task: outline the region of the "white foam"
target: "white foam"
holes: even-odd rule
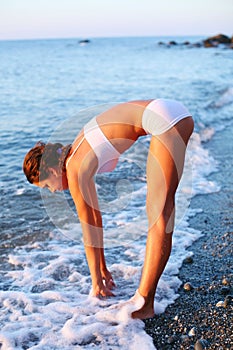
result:
[[[214,106],[218,108],[222,107],[228,104],[233,103],[233,87],[229,87],[224,91],[223,91],[221,95],[217,101],[215,102]]]
[[[217,162],[209,153],[208,149],[204,148],[201,142],[202,142],[200,134],[194,133],[191,140],[190,144],[190,148],[192,153],[192,164],[189,165],[192,166],[192,176],[193,182],[192,191],[193,195],[200,194],[210,193],[214,192],[218,192],[220,189],[219,185],[213,181],[210,181],[208,178],[209,175],[217,170]]]
[[[207,127],[200,130],[200,138],[202,142],[206,142],[208,141],[212,138],[215,133],[215,129],[212,127]]]
[[[71,349],[84,348],[88,349],[94,346],[104,349],[112,345],[115,348],[128,349],[128,340],[131,339],[131,349],[136,348],[138,339],[135,334],[141,333],[141,342],[146,345],[145,349],[153,349],[152,339],[143,332],[143,323],[139,321],[133,321],[129,316],[125,318],[121,311],[121,316],[106,314],[109,307],[118,300],[101,300],[89,297],[83,290],[86,284],[86,291],[90,290],[90,278],[84,276],[79,272],[74,272],[74,257],[79,248],[75,245],[71,247],[66,247],[67,242],[53,241],[46,248],[38,244],[34,244],[34,249],[28,254],[28,247],[18,250],[18,254],[10,262],[16,266],[24,259],[24,268],[21,270],[8,272],[8,276],[13,279],[12,288],[20,287],[22,291],[0,291],[0,302],[2,309],[0,320],[3,325],[1,332],[0,339],[3,345],[3,349],[15,349],[24,342],[33,342],[33,349],[57,348]],[[41,259],[44,253],[48,259],[49,253],[55,249],[60,249],[61,256],[55,257],[51,255],[47,265],[40,270],[35,262]],[[129,279],[138,272],[132,267],[126,268],[123,264],[114,268],[122,271],[122,275]],[[69,267],[67,275],[58,276],[53,272],[58,268],[65,265]],[[83,265],[85,264],[84,253],[82,253]],[[85,270],[80,266],[75,269]],[[74,275],[77,278],[69,278]],[[53,285],[47,282],[53,281]],[[47,288],[50,290],[42,290]]]
[[[20,288],[21,291],[4,291],[0,293],[0,304],[4,307],[0,317],[0,322],[5,325],[2,327],[0,340],[3,344],[3,349],[17,348],[17,344],[32,341],[32,349],[45,349],[52,346],[71,349],[80,347],[88,349],[94,347],[102,349],[111,347],[125,349],[137,349],[139,340],[144,349],[155,349],[151,339],[143,330],[144,325],[141,321],[131,320],[129,309],[123,307],[115,310],[110,309],[112,305],[127,299],[133,294],[139,282],[141,267],[143,259],[145,242],[135,241],[134,246],[125,249],[125,256],[116,257],[116,262],[109,266],[118,287],[115,291],[116,297],[106,300],[88,297],[91,285],[90,277],[86,275],[87,269],[83,251],[79,245],[68,246],[61,236],[57,242],[54,238],[48,245],[37,244],[16,250],[14,258],[10,259],[12,265],[21,266],[20,270],[8,272],[8,276],[12,281],[12,288]],[[159,283],[155,306],[156,313],[163,312],[166,306],[177,298],[176,291],[181,283],[176,276],[178,270],[175,260],[169,263],[163,277]],[[185,235],[178,232],[175,241],[175,245],[184,245]],[[75,265],[76,252],[79,252],[78,258],[80,265]],[[65,274],[56,273],[66,265]],[[48,264],[44,266],[37,262],[46,260]],[[61,256],[55,256],[54,251],[59,251]],[[137,255],[136,266],[132,263]],[[192,241],[196,234],[192,238],[188,238]],[[20,322],[20,333],[18,326]]]
[[[18,188],[16,191],[15,195],[19,196],[23,194],[24,192],[25,194],[25,188]]]

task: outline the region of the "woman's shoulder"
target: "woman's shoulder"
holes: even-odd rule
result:
[[[88,176],[92,177],[95,173],[98,164],[96,156],[94,152],[87,141],[83,135],[82,137],[76,140],[73,144],[71,150],[71,154],[69,158],[67,160],[66,165],[67,177],[79,177]]]

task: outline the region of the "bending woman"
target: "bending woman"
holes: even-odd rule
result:
[[[154,316],[154,298],[158,282],[170,255],[172,243],[172,235],[174,227],[175,205],[175,194],[182,174],[187,143],[193,131],[194,123],[189,111],[178,101],[164,99],[132,101],[119,104],[100,114],[84,126],[72,145],[64,146],[60,144],[47,144],[39,143],[28,152],[25,158],[23,168],[28,181],[36,186],[49,188],[52,192],[69,189],[75,204],[82,227],[86,255],[92,280],[92,296],[113,296],[112,290],[115,285],[111,274],[107,268],[104,256],[102,219],[98,204],[97,195],[93,176],[97,173],[113,171],[121,154],[131,147],[138,138],[148,134],[152,134],[149,148],[146,173],[147,177],[147,190],[146,207],[148,218],[148,233],[144,265],[139,286],[132,300],[141,300],[140,308],[132,314],[132,317],[143,319]]]

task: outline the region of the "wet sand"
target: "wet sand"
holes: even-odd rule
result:
[[[193,258],[185,260],[178,276],[183,283],[178,292],[180,296],[175,302],[166,309],[165,313],[155,316],[152,320],[145,320],[145,329],[153,338],[156,350],[167,350],[178,349],[183,350],[200,349],[223,350],[233,348],[233,274],[232,270],[233,260],[233,176],[233,151],[232,147],[233,123],[226,130],[216,133],[211,141],[206,144],[211,154],[219,162],[218,171],[210,176],[208,180],[215,180],[221,187],[221,192],[205,195],[199,195],[193,198],[191,208],[201,208],[203,211],[190,221],[191,227],[201,230],[204,235],[187,250],[193,252]]]

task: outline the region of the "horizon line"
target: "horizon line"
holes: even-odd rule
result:
[[[233,35],[231,36],[227,34],[219,32],[220,33],[214,34],[209,34],[211,35],[205,34],[170,34],[154,35],[150,34],[146,35],[122,35],[102,36],[74,36],[54,37],[47,37],[17,38],[0,38],[0,41],[34,41],[39,40],[37,41],[48,40],[70,40],[74,39],[79,40],[103,39],[126,38],[141,38],[172,37],[207,37],[221,34],[225,35],[229,37],[233,37]]]

